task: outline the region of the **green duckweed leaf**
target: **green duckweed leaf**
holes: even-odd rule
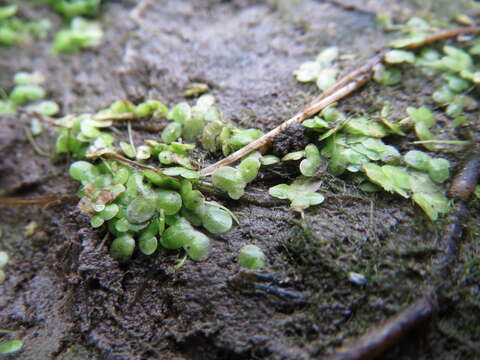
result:
[[[32,111],[48,116],[52,116],[56,115],[59,111],[60,109],[58,104],[52,101],[43,101],[41,102],[30,107],[29,107]]]
[[[190,239],[183,247],[188,255],[191,259],[196,261],[200,261],[206,258],[208,254],[211,250],[211,242],[209,238],[201,232],[197,231],[192,231],[192,235]]]
[[[338,70],[334,68],[325,68],[327,69],[322,69],[319,73],[316,80],[316,84],[319,89],[323,91],[324,91],[336,83],[336,77],[338,73]]]
[[[168,119],[173,120],[181,124],[183,124],[187,122],[191,118],[192,114],[192,110],[189,104],[185,102],[183,102],[174,106],[167,116]]]
[[[135,246],[135,240],[129,235],[122,235],[124,236],[117,237],[112,243],[110,247],[110,252],[113,258],[122,261],[126,260],[132,256]]]
[[[305,151],[303,150],[299,150],[301,151],[297,151],[289,153],[282,157],[281,161],[296,161],[301,159],[305,157]]]
[[[158,241],[156,237],[154,236],[146,236],[149,234],[145,235],[140,236],[140,237],[138,241],[139,249],[142,253],[148,256],[153,254],[157,249],[158,245]]]
[[[374,72],[373,79],[378,83],[382,85],[390,86],[395,85],[399,83],[401,79],[401,71],[396,67],[391,66],[387,67],[381,64],[374,67]]]
[[[448,160],[441,158],[437,158],[435,159],[430,159],[427,164],[427,170],[429,175],[431,179],[437,183],[441,184],[442,183],[449,178],[450,175],[449,170],[450,164]]]
[[[32,84],[30,85],[18,85],[14,87],[10,94],[10,100],[17,105],[23,105],[27,103],[43,99],[46,95],[45,90],[41,86]]]
[[[163,173],[168,176],[178,176],[191,180],[199,179],[200,175],[197,171],[191,170],[184,167],[171,167],[163,169]]]
[[[203,209],[202,216],[202,224],[211,234],[223,233],[227,232],[231,229],[232,225],[232,218],[228,212],[218,207],[209,205],[205,205]]]
[[[151,156],[151,152],[150,147],[149,147],[146,145],[142,145],[137,148],[136,157],[137,160],[146,160],[150,158]]]
[[[97,46],[101,43],[103,36],[103,32],[99,24],[93,21],[89,21],[80,17],[75,17],[71,22],[69,27],[62,29],[57,32],[53,41],[53,48],[56,53],[74,53],[84,48],[89,48]]]
[[[429,162],[432,158],[427,154],[421,151],[413,150],[408,152],[404,155],[404,160],[407,165],[418,170],[427,171]]]
[[[0,355],[4,355],[11,354],[18,351],[22,348],[23,344],[24,343],[20,340],[13,340],[5,342],[4,342],[0,344]]]
[[[155,202],[151,200],[147,199],[143,197],[137,197],[129,204],[126,210],[126,217],[128,221],[132,224],[140,224],[146,222],[152,218],[156,211]]]
[[[314,61],[310,61],[302,64],[301,65],[298,70],[294,71],[293,75],[294,74],[298,82],[311,82],[316,80],[320,71],[321,71],[321,65]]]
[[[133,159],[134,158],[136,157],[136,153],[135,150],[131,144],[124,142],[120,142],[119,144],[122,151],[125,155],[126,156]]]
[[[246,183],[239,169],[227,166],[223,166],[216,170],[212,175],[212,182],[214,186],[222,190],[227,192],[232,199],[238,200],[244,194],[244,190]]]
[[[282,199],[289,199],[291,202],[291,207],[296,210],[300,211],[314,205],[318,205],[324,201],[324,196],[315,192],[320,186],[319,181],[313,181],[306,177],[298,177],[291,185],[281,184],[275,186],[269,189],[269,194],[274,197]]]
[[[370,181],[382,187],[387,191],[396,193],[406,198],[410,197],[408,192],[411,187],[411,181],[408,173],[404,168],[389,165],[379,166],[372,163],[364,163],[362,167]]]
[[[437,220],[439,214],[446,214],[450,209],[450,202],[444,193],[444,190],[432,181],[427,174],[416,172],[411,174],[412,178],[411,185],[412,183],[413,200],[422,208],[429,218],[433,221]]]
[[[388,134],[388,130],[381,124],[373,120],[368,119],[364,117],[359,117],[357,118],[353,118],[346,124],[344,128],[345,132],[356,135],[362,135],[380,138],[384,137]]]
[[[310,177],[314,175],[320,164],[320,153],[317,147],[313,144],[306,145],[305,151],[306,159],[302,160],[300,164],[300,172],[305,176]]]
[[[252,181],[257,177],[261,164],[260,160],[251,156],[250,156],[242,160],[238,166],[238,170],[239,170],[244,181],[248,183]]]
[[[415,61],[415,56],[413,52],[402,50],[392,50],[386,53],[384,58],[386,63],[391,64],[397,64],[406,62],[407,63],[414,63]]]
[[[272,165],[276,164],[280,162],[280,159],[277,157],[273,155],[265,155],[260,158],[260,160],[261,164],[265,166]]]
[[[27,72],[17,72],[14,76],[14,83],[17,85],[41,85],[45,82],[45,78],[42,73],[38,72],[29,73]]]
[[[175,141],[181,137],[182,133],[182,123],[178,122],[173,122],[168,125],[165,128],[162,132],[162,133],[161,137],[163,142],[169,144]]]
[[[239,264],[243,267],[253,270],[257,270],[263,268],[266,262],[266,258],[262,250],[258,247],[254,245],[244,245],[240,250],[237,257]]]
[[[305,127],[322,133],[329,129],[330,129],[331,125],[326,121],[320,117],[318,116],[306,120],[301,124]]]

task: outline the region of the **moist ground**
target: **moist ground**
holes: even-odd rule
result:
[[[0,292],[0,328],[14,330],[12,337],[23,338],[25,346],[15,359],[317,359],[399,311],[429,288],[428,274],[443,222],[432,223],[411,201],[384,193],[366,194],[359,191],[349,177],[337,178],[325,172],[320,191],[326,195],[325,203],[307,210],[304,221],[282,201],[273,201],[263,194],[272,185],[292,181],[296,170],[283,166],[264,173],[249,189],[251,195],[240,203],[215,197],[237,214],[241,224],[228,233],[215,237],[212,254],[203,262],[188,261],[180,271],[173,268],[180,254],[162,250],[150,258],[137,253],[130,263],[120,264],[110,258],[102,230],[92,231],[87,217],[79,213],[74,203],[64,202],[45,208],[0,206],[1,247],[11,254],[8,277]],[[101,48],[72,55],[52,56],[48,40],[2,51],[0,62],[1,86],[9,89],[14,72],[39,70],[46,75],[50,97],[61,104],[63,113],[94,111],[118,99],[156,98],[170,105],[180,101],[187,85],[194,82],[208,83],[225,118],[241,126],[269,130],[297,112],[319,93],[314,85],[297,83],[291,72],[302,63],[315,57],[321,48],[334,45],[356,57],[341,64],[345,70],[352,69],[374,55],[391,38],[376,24],[375,13],[390,10],[400,19],[423,11],[415,1],[354,2],[355,10],[321,1],[171,1],[160,2],[106,1],[100,18],[107,35]],[[456,268],[448,312],[441,314],[385,355],[383,359],[472,359],[480,356],[479,246],[479,201],[473,206]],[[0,196],[34,196],[75,193],[77,184],[66,176],[67,162],[39,157],[31,148],[17,117],[0,117]],[[438,87],[438,79],[428,79],[415,70],[405,69],[401,86],[383,88],[373,83],[341,103],[342,110],[358,114],[372,114],[387,100],[392,103],[395,117],[402,118],[406,106],[432,105],[429,95]],[[255,276],[242,273],[236,261],[237,250],[249,242],[264,248],[269,263],[268,270]],[[347,273],[351,271],[365,275],[369,280],[363,287],[349,282]],[[158,134],[134,129],[134,139],[158,138]],[[46,134],[38,141],[42,147],[52,146],[55,134]],[[411,149],[407,141],[393,138],[389,140],[402,150]],[[33,236],[25,235],[25,226],[34,220],[38,224]],[[445,154],[457,169],[463,154]],[[24,12],[39,12],[40,6],[26,4]],[[439,116],[443,131],[451,131],[446,118]],[[59,20],[53,13],[43,12],[58,28]],[[206,163],[220,159],[220,154],[206,156]]]

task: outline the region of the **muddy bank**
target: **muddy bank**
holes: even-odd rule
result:
[[[12,256],[7,279],[0,292],[0,328],[14,330],[13,336],[24,338],[25,347],[14,359],[298,359],[321,358],[343,343],[405,307],[428,287],[427,278],[442,223],[432,224],[412,202],[382,193],[368,195],[360,192],[348,178],[339,179],[326,174],[320,191],[326,195],[325,203],[307,210],[304,222],[282,202],[262,206],[260,201],[221,201],[238,215],[241,225],[214,239],[214,249],[206,262],[188,262],[180,271],[173,268],[181,255],[162,250],[154,258],[137,254],[131,262],[121,265],[109,257],[102,230],[91,231],[87,218],[77,211],[74,203],[62,203],[46,208],[0,206],[1,244]],[[102,48],[73,55],[52,56],[47,41],[4,51],[0,64],[4,75],[21,70],[40,70],[47,76],[49,95],[62,105],[62,113],[93,111],[117,99],[157,98],[170,105],[180,101],[188,83],[207,82],[225,118],[240,125],[268,130],[290,117],[318,93],[314,85],[297,83],[291,72],[303,62],[315,56],[322,47],[334,45],[359,56],[342,64],[348,70],[368,59],[390,39],[375,22],[375,13],[388,9],[370,1],[357,2],[355,10],[321,1],[298,1],[294,6],[279,2],[234,1],[144,2],[108,2],[103,6],[101,20],[107,35]],[[389,359],[460,358],[475,358],[475,342],[479,342],[478,259],[479,240],[478,215],[471,217],[454,279],[459,283],[451,295],[451,309],[385,356]],[[2,117],[0,175],[1,195],[36,196],[54,193],[71,194],[77,185],[65,176],[66,163],[39,157],[33,151],[15,117]],[[405,106],[419,106],[420,94],[428,95],[438,86],[434,79],[423,79],[384,90],[373,83],[341,104],[344,111],[367,114],[379,109],[385,100],[391,101],[399,117]],[[268,271],[253,277],[241,273],[235,259],[238,249],[248,242],[263,247],[270,263]],[[281,168],[274,175],[265,173],[250,189],[260,194],[273,184],[288,181],[292,172]],[[408,16],[415,2],[391,2],[399,18]],[[350,283],[347,275],[351,270],[365,275],[369,280],[363,287]],[[34,221],[39,225],[32,236],[25,235],[25,226]],[[159,136],[142,131],[133,131],[135,140]],[[54,138],[47,135],[40,142],[46,148]],[[3,75],[2,85],[8,88],[11,77]],[[409,71],[406,76],[416,80],[419,74]],[[463,157],[459,154],[450,158],[457,164]],[[57,27],[59,19],[47,12]],[[475,203],[472,214],[478,214],[479,204]],[[402,150],[408,149],[408,143],[398,143]],[[220,157],[208,156],[212,162]]]

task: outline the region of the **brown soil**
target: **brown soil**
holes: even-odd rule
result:
[[[443,222],[433,223],[409,201],[382,193],[370,196],[359,191],[348,177],[339,179],[325,173],[322,189],[327,201],[306,211],[304,221],[284,203],[265,199],[263,194],[270,185],[291,180],[295,174],[292,169],[276,168],[251,186],[251,198],[238,202],[219,199],[239,216],[241,225],[216,238],[212,253],[205,262],[188,262],[180,271],[173,268],[181,255],[161,250],[153,258],[136,254],[131,262],[120,265],[109,256],[107,246],[100,246],[105,232],[91,230],[87,218],[76,210],[75,203],[61,202],[45,208],[30,206],[0,206],[1,247],[11,254],[7,280],[0,288],[0,328],[15,331],[7,337],[24,339],[24,348],[11,358],[26,360],[57,359],[318,359],[399,311],[428,288],[428,274]],[[298,84],[291,73],[303,62],[314,57],[323,46],[336,45],[344,52],[359,55],[342,66],[348,71],[375,54],[391,38],[376,23],[374,14],[391,9],[399,19],[424,10],[414,1],[355,1],[355,9],[320,1],[149,1],[105,1],[100,19],[107,35],[101,48],[72,55],[52,56],[48,40],[2,50],[0,86],[9,89],[14,71],[41,71],[47,76],[49,96],[61,104],[63,113],[92,112],[118,99],[157,98],[170,105],[180,101],[188,83],[207,82],[225,118],[242,126],[269,130],[298,111],[318,93],[314,85]],[[454,276],[449,309],[386,354],[383,359],[480,359],[480,276],[479,263],[480,235],[478,201],[472,204],[472,214]],[[0,196],[36,196],[74,193],[77,186],[66,174],[67,162],[38,156],[27,141],[18,117],[0,117]],[[423,104],[438,84],[434,79],[417,78],[415,70],[405,70],[403,85],[386,89],[372,84],[342,103],[343,110],[355,113],[373,113],[388,99],[394,106],[395,116],[401,117],[405,107]],[[269,260],[268,270],[255,276],[242,273],[235,259],[238,249],[248,242],[262,246]],[[50,17],[57,28],[61,24],[58,17],[38,5],[26,3],[22,12]],[[352,271],[364,274],[369,280],[363,287],[350,283],[347,274]],[[38,144],[46,149],[52,146],[54,133],[42,136]],[[134,139],[155,138],[159,135],[134,130]],[[25,236],[25,226],[34,220],[38,225],[33,235]],[[403,151],[409,147],[408,142],[392,139]],[[462,155],[445,155],[458,165]]]

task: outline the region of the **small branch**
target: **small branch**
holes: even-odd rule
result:
[[[428,320],[437,309],[438,305],[435,294],[431,293],[417,300],[405,309],[391,318],[381,326],[372,331],[368,332],[357,340],[354,344],[338,350],[329,360],[367,360],[375,358],[397,342],[402,337],[421,322]]]
[[[418,141],[414,141],[410,143],[413,144],[435,144],[456,145],[467,145],[471,143],[469,141],[459,140],[420,140]]]
[[[150,170],[160,174],[162,174],[162,171],[152,166],[144,165],[129,159],[121,155],[114,153],[103,153],[105,154],[95,155],[97,154],[88,155],[87,158],[97,158],[99,157],[105,159],[111,159],[121,163],[132,168],[139,170]]]
[[[474,148],[467,161],[465,165],[454,179],[450,187],[448,195],[451,198],[465,202],[466,202],[473,192],[477,183],[479,182],[480,178],[480,144],[477,144]]]
[[[42,149],[40,147],[36,142],[30,130],[27,125],[23,124],[24,131],[27,138],[32,147],[37,154],[44,157],[52,158],[52,154],[50,154]]]
[[[5,197],[0,197],[0,205],[41,205],[41,206],[50,204],[50,203],[58,201],[69,201],[78,200],[78,196],[61,196],[51,195],[53,196],[48,196],[33,198],[27,198]]]
[[[422,40],[402,47],[404,49],[412,50],[437,41],[452,38],[460,35],[469,34],[475,34],[480,32],[480,27],[466,27],[462,28],[457,28],[444,31],[436,33],[426,37]]]
[[[106,114],[94,115],[93,118],[94,120],[105,121],[113,120],[114,121],[125,121],[136,120],[140,118],[135,114],[133,113],[123,113],[121,114]]]
[[[293,117],[276,128],[225,158],[214,164],[200,171],[202,176],[206,176],[211,175],[214,171],[220,167],[228,165],[236,161],[267,144],[277,135],[282,132],[288,127],[301,122],[307,119],[331,104],[343,98],[367,83],[368,77],[364,76],[350,82],[346,85],[337,90],[330,95],[311,105]]]
[[[29,110],[25,108],[21,107],[18,107],[17,110],[21,113],[30,116],[34,117],[47,124],[52,125],[50,126],[69,128],[63,124],[62,124],[55,119],[49,116],[40,113],[36,111]]]

